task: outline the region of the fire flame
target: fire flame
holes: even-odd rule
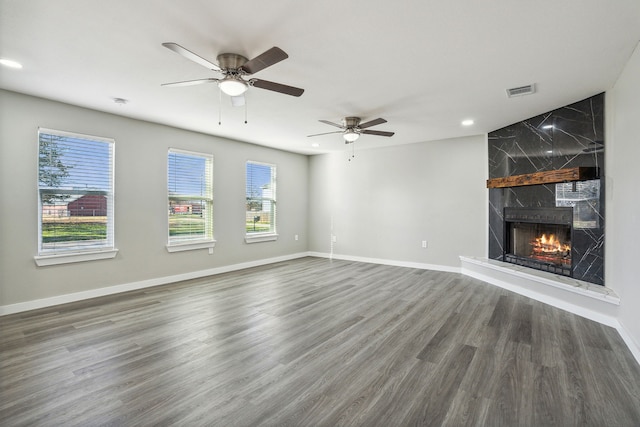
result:
[[[569,252],[571,249],[570,245],[561,242],[554,234],[550,234],[548,238],[546,234],[541,235],[543,236],[535,238],[533,245],[534,247],[534,252],[551,253],[565,252]]]

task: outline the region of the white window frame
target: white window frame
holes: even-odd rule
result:
[[[166,248],[168,252],[177,252],[201,249],[211,249],[215,247],[216,240],[214,239],[213,228],[213,176],[214,158],[212,154],[185,150],[174,148],[169,148],[167,156],[167,242]],[[169,206],[172,200],[181,200],[179,199],[203,200],[207,206],[204,211],[205,233],[205,238],[192,238],[172,239],[170,235],[169,221],[171,216]],[[172,154],[202,158],[205,162],[205,192],[209,194],[170,194],[169,186],[171,185],[169,173],[169,161]]]
[[[267,163],[248,160],[245,165],[245,243],[254,243],[272,241],[277,240],[278,236],[276,229],[277,219],[277,166],[274,164]],[[271,192],[270,197],[260,197],[261,201],[269,203],[270,211],[270,230],[266,232],[262,232],[258,231],[254,232],[249,231],[246,227],[247,215],[246,205],[248,197],[247,194],[248,182],[246,182],[248,169],[250,165],[266,166],[271,169],[271,174],[270,188]],[[253,197],[257,199],[259,197]]]
[[[37,186],[38,208],[38,250],[34,260],[38,266],[44,266],[115,258],[118,251],[115,247],[115,232],[114,228],[115,220],[114,196],[115,192],[114,178],[115,174],[115,139],[44,128],[39,128],[37,145],[38,149]],[[109,173],[107,189],[97,189],[69,188],[62,185],[55,187],[46,187],[40,185],[40,146],[42,134],[68,138],[78,139],[109,144]],[[107,228],[105,242],[91,244],[65,245],[48,248],[44,246],[42,231],[43,211],[42,194],[54,194],[57,193],[77,195],[106,195]]]

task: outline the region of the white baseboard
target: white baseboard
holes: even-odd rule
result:
[[[362,257],[346,255],[324,253],[318,252],[309,252],[308,255],[311,256],[325,258],[368,263],[404,267],[429,270],[448,272],[456,273],[460,273],[461,269],[457,267],[438,265],[421,263],[402,261],[374,258]]]
[[[63,304],[109,295],[135,290],[213,275],[259,266],[310,256],[307,252],[241,263],[209,269],[151,279],[112,286],[46,298],[8,305],[0,306],[0,316],[6,315]]]
[[[485,282],[550,305],[608,326],[615,327],[618,325],[617,320],[613,316],[597,311],[587,309],[579,305],[574,304],[562,299],[531,290],[521,286],[512,283],[497,279],[492,276],[465,269],[463,269],[462,274],[472,277]]]
[[[550,274],[539,272],[532,274],[521,271],[518,267],[513,267],[509,265],[497,266],[495,261],[478,258],[461,256],[462,274],[481,280],[488,283],[528,297],[616,329],[636,360],[640,365],[640,347],[619,321],[618,316],[619,299],[612,290],[594,285],[584,287],[566,286],[561,282],[569,280],[561,278],[559,282],[552,279]]]
[[[482,258],[461,256],[462,273],[475,278],[570,312],[606,325],[614,327],[618,325],[617,318],[620,301],[612,290],[599,286],[552,274],[528,269],[523,267]]]
[[[404,267],[464,274],[503,288],[529,297],[556,307],[612,327],[616,329],[635,358],[640,364],[640,347],[622,325],[618,321],[616,316],[587,308],[538,292],[465,268],[410,262],[381,259],[315,252],[304,252],[283,256],[247,262],[192,272],[146,280],[102,288],[2,306],[0,306],[0,316],[6,315],[104,296],[192,279],[285,261],[310,256],[324,258]],[[615,302],[608,301],[608,304],[615,305]]]
[[[621,337],[631,352],[638,363],[640,364],[640,346],[632,337],[627,331],[623,324],[618,323],[617,329]]]

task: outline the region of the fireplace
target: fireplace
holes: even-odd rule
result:
[[[573,277],[572,249],[573,233],[573,208],[569,207],[553,208],[513,208],[505,207],[504,212],[504,230],[503,261],[557,274]]]

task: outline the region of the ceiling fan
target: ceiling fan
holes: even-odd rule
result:
[[[177,44],[172,42],[165,42],[163,46],[204,67],[222,74],[222,78],[209,78],[163,84],[162,86],[184,86],[216,82],[221,91],[230,96],[234,106],[244,105],[244,94],[250,86],[298,97],[304,93],[303,89],[269,81],[252,78],[245,80],[245,76],[254,74],[289,57],[284,51],[277,47],[273,47],[254,58],[250,60],[241,55],[233,53],[222,53],[217,56],[218,64],[213,63]]]
[[[378,118],[361,124],[361,118],[357,117],[345,117],[342,121],[342,125],[325,120],[319,120],[320,122],[343,129],[340,131],[329,132],[311,135],[307,135],[310,137],[338,133],[342,133],[346,144],[349,144],[354,142],[363,134],[375,135],[389,137],[393,136],[394,132],[371,130],[367,128],[377,125],[382,124],[387,122],[384,118]]]

